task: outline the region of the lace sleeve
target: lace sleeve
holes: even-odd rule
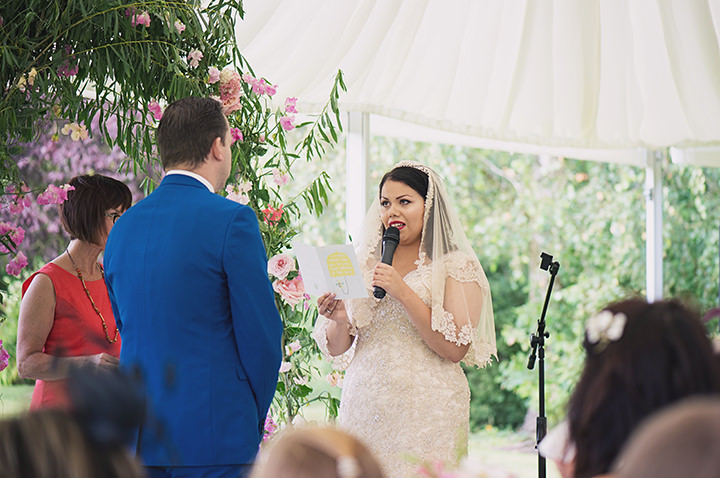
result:
[[[442,263],[433,268],[433,281],[437,281],[441,284],[434,284],[434,289],[442,288],[442,300],[433,300],[431,325],[433,329],[443,334],[448,341],[458,345],[471,345],[463,360],[468,365],[485,366],[496,353],[494,322],[489,285],[481,266],[477,260],[462,253],[451,253],[442,259]]]
[[[312,336],[316,342],[320,350],[327,360],[330,361],[335,369],[342,371],[346,370],[350,363],[354,355],[356,340],[354,340],[350,348],[345,352],[338,356],[331,355],[328,348],[327,335],[327,329],[331,321],[323,317],[320,317],[317,322],[313,331]],[[356,337],[357,335],[357,329],[351,325],[350,334]]]

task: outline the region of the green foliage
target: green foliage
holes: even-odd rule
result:
[[[3,163],[2,178],[14,178],[10,147],[16,141],[28,142],[55,120],[65,119],[88,125],[95,115],[100,115],[101,133],[110,145],[118,144],[141,170],[145,164],[141,156],[152,156],[152,140],[147,126],[148,104],[153,99],[171,101],[182,97],[205,94],[207,66],[241,60],[232,42],[236,20],[242,16],[241,1],[228,0],[175,2],[169,1],[126,2],[118,0],[95,0],[61,1],[29,0],[25,2],[6,2],[0,12],[3,22],[0,32],[0,87],[4,91],[0,106],[0,136],[10,139],[0,149],[0,158]],[[132,25],[132,14],[147,11],[151,19],[150,26]],[[201,51],[204,57],[197,68],[188,65],[187,54],[194,49]],[[110,115],[118,119],[117,137],[108,131],[104,124]],[[77,67],[77,75],[62,75],[63,66]],[[187,26],[182,34],[173,26],[177,19]]]
[[[145,193],[153,189],[158,181],[159,162],[154,145],[155,113],[149,108],[185,97],[218,95],[226,108],[230,125],[243,135],[234,147],[230,182],[242,185],[246,201],[257,213],[263,238],[269,257],[287,250],[297,231],[301,208],[319,216],[327,203],[331,177],[321,172],[292,197],[286,197],[272,178],[274,174],[291,174],[297,159],[313,160],[335,144],[341,131],[338,103],[340,92],[346,89],[339,71],[327,104],[317,116],[296,127],[308,132],[294,147],[290,142],[286,131],[296,129],[287,113],[295,109],[273,105],[274,87],[264,79],[257,77],[233,43],[236,22],[243,16],[241,0],[123,2],[118,0],[80,0],[71,2],[31,0],[3,5],[0,11],[0,86],[4,93],[0,102],[0,136],[7,139],[0,147],[0,187],[18,181],[16,144],[32,141],[41,131],[59,134],[60,126],[72,122],[76,128],[89,127],[94,117],[99,122],[99,133],[109,146],[119,146],[128,157],[122,168],[142,179]],[[298,342],[303,347],[285,356],[293,362],[292,372],[281,375],[274,407],[281,421],[291,421],[302,405],[318,399],[326,402],[330,414],[337,411],[337,399],[324,392],[312,398],[308,378],[315,370],[309,362],[319,353],[308,332],[317,316],[316,308],[290,304],[280,293],[275,297],[285,326],[283,345]],[[224,71],[218,84],[208,76],[211,67]],[[232,94],[222,88],[233,81]],[[111,117],[118,130],[109,127]]]

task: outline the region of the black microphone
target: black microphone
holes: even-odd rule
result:
[[[381,262],[385,264],[391,265],[392,263],[394,253],[399,243],[399,230],[395,227],[392,226],[387,228],[384,235],[382,244],[383,248]],[[375,285],[373,294],[375,298],[381,299],[385,297],[386,291],[382,288]]]

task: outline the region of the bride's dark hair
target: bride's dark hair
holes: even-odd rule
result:
[[[383,186],[388,179],[397,182],[401,182],[407,185],[413,189],[425,199],[427,198],[428,184],[429,180],[427,174],[416,168],[404,166],[401,166],[393,169],[387,172],[380,181],[378,194],[381,195]]]

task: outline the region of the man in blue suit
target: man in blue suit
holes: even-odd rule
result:
[[[213,193],[223,188],[231,170],[231,133],[220,103],[210,98],[184,98],[168,106],[157,129],[158,148],[166,175],[157,189],[118,219],[107,242],[104,257],[106,279],[122,341],[120,365],[139,373],[144,382],[148,400],[147,418],[138,433],[137,450],[151,477],[235,477],[247,475],[261,440],[265,418],[276,388],[281,356],[282,323],[274,302],[274,295],[267,273],[267,259],[254,210]]]

